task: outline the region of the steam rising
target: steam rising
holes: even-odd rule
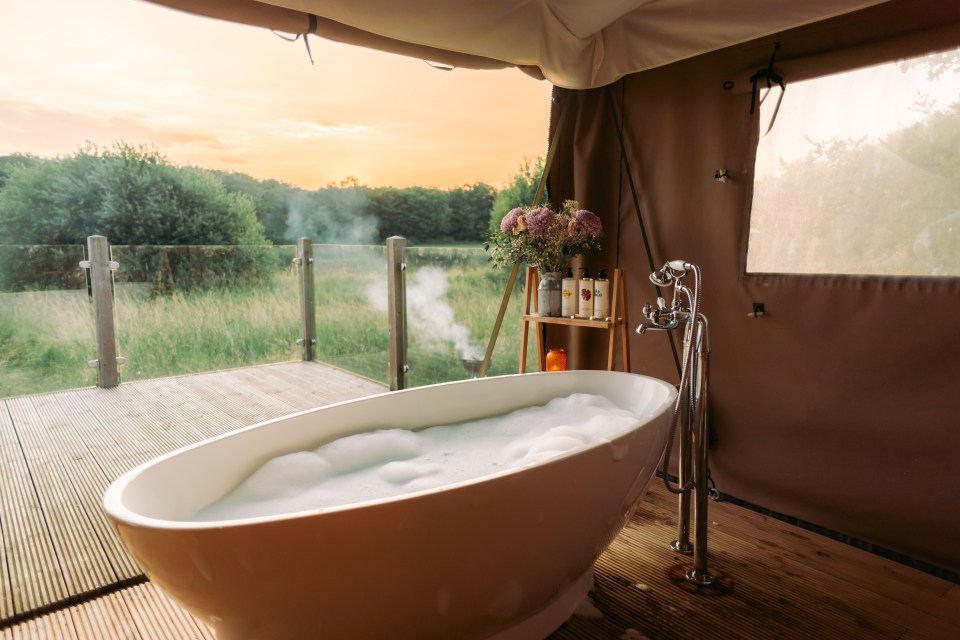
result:
[[[463,359],[478,360],[483,357],[483,348],[471,344],[469,330],[466,326],[455,321],[453,310],[445,300],[448,284],[445,272],[437,267],[425,267],[418,269],[406,286],[408,325],[416,333],[421,340],[437,343],[445,342],[453,344]],[[381,311],[387,312],[387,286],[385,282],[379,282],[370,286],[367,292],[367,300],[371,306]]]
[[[311,192],[297,192],[289,199],[287,225],[285,236],[288,240],[293,241],[300,237],[310,237],[315,244],[355,244],[360,245],[377,244],[379,237],[378,220],[367,213],[370,201],[366,188],[358,187],[350,188],[329,188]]]
[[[298,192],[291,197],[288,204],[286,239],[293,241],[300,237],[310,237],[315,244],[373,245],[379,242],[378,218],[369,215],[370,200],[368,189],[361,187],[329,188],[311,192]],[[464,360],[480,360],[483,356],[483,348],[470,344],[469,328],[455,321],[453,310],[445,300],[448,287],[446,274],[436,266],[418,269],[407,286],[407,311],[409,327],[416,332],[419,340],[427,344],[452,343]],[[369,304],[377,310],[387,312],[387,285],[385,280],[379,280],[369,287],[366,293]]]

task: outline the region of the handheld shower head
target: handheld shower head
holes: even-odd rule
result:
[[[685,276],[687,272],[687,268],[688,264],[682,260],[675,260],[666,263],[658,270],[650,274],[650,279],[656,286],[664,287]]]
[[[667,270],[666,264],[664,267],[651,273],[649,277],[652,283],[660,287],[667,287],[672,281],[672,275]]]

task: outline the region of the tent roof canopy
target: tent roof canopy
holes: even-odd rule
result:
[[[740,0],[540,0],[404,0],[150,0],[157,3],[201,15],[297,34],[313,33],[331,40],[418,58],[455,67],[481,69],[516,67],[563,88],[586,89],[607,85],[624,76],[877,4],[887,0]]]

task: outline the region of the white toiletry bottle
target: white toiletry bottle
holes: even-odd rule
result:
[[[605,270],[601,269],[597,278],[594,282],[594,306],[593,315],[594,319],[604,320],[608,318],[610,314],[609,281],[606,277]]]
[[[583,268],[583,273],[579,281],[578,311],[577,316],[581,318],[591,318],[593,315],[593,309],[594,303],[593,299],[594,289],[594,281],[590,276],[589,269]]]
[[[577,311],[577,302],[578,298],[577,281],[573,274],[572,268],[568,267],[566,274],[562,281],[561,294],[561,316],[570,318],[575,316]]]

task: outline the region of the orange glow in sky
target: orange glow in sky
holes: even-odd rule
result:
[[[526,159],[546,152],[551,86],[512,69],[502,71],[438,70],[419,60],[309,38],[315,64],[311,65],[303,41],[287,42],[267,30],[193,16],[137,0],[35,0],[3,3],[0,12],[0,155],[18,152],[47,157],[72,154],[88,141],[105,148],[119,142],[156,147],[174,163],[242,172],[260,179],[271,178],[312,189],[353,176],[367,186],[426,186],[444,188],[480,182],[502,187]]]

